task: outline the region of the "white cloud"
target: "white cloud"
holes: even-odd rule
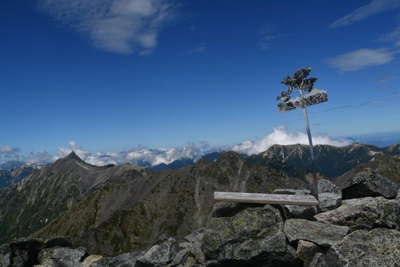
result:
[[[207,50],[207,46],[206,43],[201,43],[199,44],[195,47],[193,49],[189,50],[187,54],[196,54],[203,53]]]
[[[379,39],[382,41],[390,41],[388,42],[395,41],[400,41],[400,27],[397,28],[393,31],[384,35]]]
[[[355,22],[360,21],[369,17],[373,15],[399,7],[400,7],[400,0],[371,0],[368,4],[360,7],[355,10],[349,14],[342,17],[337,20],[330,25],[331,28],[346,26]]]
[[[285,34],[279,33],[277,33],[274,26],[270,24],[263,24],[259,32],[260,37],[259,46],[261,50],[265,51],[270,49],[270,46],[273,41],[284,36],[285,36]]]
[[[327,62],[332,66],[343,71],[354,71],[373,66],[382,65],[390,62],[394,59],[394,55],[398,52],[388,49],[384,48],[378,49],[373,49],[363,48],[347,53],[335,56],[335,57],[328,60]]]
[[[57,154],[53,156],[46,152],[31,153],[27,155],[21,155],[19,149],[13,148],[6,146],[0,147],[0,163],[12,160],[19,160],[24,162],[44,164],[65,157],[73,151],[83,160],[89,164],[101,166],[111,164],[122,164],[128,162],[133,162],[140,165],[153,166],[164,163],[168,164],[180,159],[187,158],[191,159],[195,161],[199,159],[204,155],[211,152],[232,150],[240,153],[253,154],[261,153],[266,150],[271,146],[275,144],[287,145],[292,144],[308,144],[308,140],[306,134],[299,132],[290,132],[282,127],[274,128],[271,133],[258,140],[252,141],[245,141],[240,144],[232,146],[212,146],[206,142],[198,143],[190,143],[183,146],[168,148],[157,148],[153,149],[140,146],[127,150],[114,152],[91,152],[86,150],[73,141],[69,142],[67,146],[59,148]],[[326,144],[336,146],[343,146],[350,143],[346,140],[335,140],[327,136],[314,136],[313,139],[314,144]],[[1,157],[6,153],[7,157]]]
[[[20,160],[20,156],[19,154],[20,150],[18,148],[14,148],[9,146],[0,146],[0,162],[2,162],[14,160],[18,161]]]
[[[379,38],[379,41],[388,42],[393,42],[395,46],[400,46],[400,27],[397,27],[395,30],[386,34],[385,34]]]
[[[260,49],[264,51],[268,50],[270,49],[270,45],[272,41],[280,37],[276,34],[266,34],[264,35],[263,35],[259,44]]]
[[[55,159],[61,158],[66,156],[73,151],[82,159],[88,163],[95,165],[120,164],[128,162],[135,162],[141,164],[147,164],[152,166],[164,163],[165,164],[169,164],[176,160],[184,158],[189,158],[195,160],[206,154],[217,150],[217,148],[213,147],[206,143],[190,144],[180,147],[151,149],[139,146],[130,150],[115,152],[90,152],[83,149],[73,141],[70,141],[68,147],[59,148],[58,154]]]
[[[16,149],[14,148],[12,148],[8,146],[0,146],[0,153],[8,153],[16,151]]]
[[[254,141],[246,141],[238,145],[232,147],[232,150],[250,155],[253,154],[257,154],[266,151],[270,147],[275,144],[283,145],[300,144],[308,144],[308,138],[306,134],[301,132],[289,132],[283,127],[280,127],[273,129],[273,132],[262,138],[258,140]],[[313,136],[313,144],[315,145],[322,144],[336,146],[343,146],[351,144],[346,140],[335,140],[327,136]]]
[[[21,153],[20,149],[11,147],[9,146],[0,146],[0,164],[11,161],[19,161],[29,163],[47,163],[51,161],[52,161],[52,157],[49,153],[45,151],[41,152],[32,152],[26,155]]]
[[[41,8],[58,20],[73,27],[75,29],[88,35],[96,47],[112,52],[126,54],[136,52],[139,54],[144,54],[148,53],[157,46],[157,41],[159,33],[165,23],[169,21],[174,15],[175,9],[170,0],[39,0]]]
[[[44,151],[40,152],[32,152],[26,155],[21,155],[20,157],[21,161],[28,163],[41,164],[46,164],[52,161],[53,160],[53,156],[49,153],[47,151]]]
[[[205,154],[217,151],[230,150],[248,154],[255,154],[260,153],[266,150],[271,146],[275,144],[287,145],[292,144],[308,144],[308,140],[306,134],[299,132],[288,132],[284,127],[279,127],[274,129],[272,133],[256,141],[246,141],[234,146],[212,146],[207,143],[189,144],[180,147],[151,149],[139,146],[130,150],[117,152],[98,152],[92,153],[83,149],[74,142],[70,142],[68,146],[60,148],[58,154],[55,158],[60,158],[66,156],[73,151],[86,162],[95,165],[120,164],[128,162],[135,162],[140,164],[144,163],[153,166],[164,163],[167,164],[179,159],[186,158],[197,160],[201,158]],[[350,144],[348,140],[335,140],[327,136],[314,136],[313,139],[314,144],[326,144],[336,146],[342,146]]]

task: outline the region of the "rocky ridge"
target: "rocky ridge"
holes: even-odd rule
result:
[[[277,188],[291,186],[295,188],[303,188],[307,186],[304,180],[294,177],[290,177],[276,170],[248,162],[235,152],[225,152],[216,162],[202,161],[193,166],[189,166],[180,169],[153,173],[149,172],[132,179],[128,179],[117,183],[105,183],[101,185],[68,210],[33,235],[37,237],[52,237],[63,236],[70,237],[74,243],[88,248],[90,253],[108,255],[114,255],[151,246],[155,242],[164,236],[172,236],[178,238],[182,238],[194,230],[205,226],[210,219],[213,212],[213,191],[239,191],[268,193]]]
[[[36,171],[39,171],[42,167],[41,165],[28,163],[24,164],[21,163],[21,164],[10,169],[0,169],[0,188],[3,188],[16,183],[17,182],[29,176]]]
[[[27,236],[32,233],[40,229],[62,213],[70,209],[77,203],[87,194],[105,182],[112,183],[119,183],[125,179],[132,179],[137,176],[141,176],[142,170],[133,164],[128,164],[112,167],[99,167],[90,165],[81,160],[75,153],[71,153],[68,157],[61,159],[50,165],[32,173],[32,174],[18,182],[8,187],[0,189],[0,243]]]
[[[355,143],[344,147],[338,147],[326,145],[318,145],[314,146],[314,150],[315,158],[313,164],[310,158],[309,146],[299,144],[291,145],[274,145],[264,152],[250,157],[252,160],[289,171],[295,173],[311,171],[322,175],[331,179],[340,176],[359,165],[359,169],[366,168],[360,164],[368,164],[378,158],[383,157],[393,160],[393,156],[400,155],[400,144],[394,145],[381,148],[376,146]],[[387,176],[396,172],[386,170],[383,175]]]
[[[163,237],[147,249],[129,252],[114,256],[92,254],[82,247],[73,247],[71,242],[60,237],[51,240],[35,239],[18,241],[0,247],[0,267],[27,266],[48,267],[64,266],[69,267],[94,267],[117,266],[136,267],[151,266],[166,267],[239,266],[340,267],[354,266],[359,267],[374,266],[387,267],[400,266],[400,206],[399,195],[382,195],[388,190],[387,185],[391,186],[389,179],[382,176],[375,176],[370,182],[375,185],[375,191],[380,196],[373,196],[367,191],[362,196],[362,183],[349,185],[361,187],[358,197],[340,201],[337,207],[332,206],[329,210],[318,208],[318,213],[312,218],[296,218],[282,205],[268,205],[221,203],[216,203],[211,217],[205,226],[181,238]],[[327,195],[337,200],[341,193],[334,185],[328,185],[329,181],[320,181],[319,186],[323,188],[333,188],[337,195]],[[275,190],[274,192],[308,194],[306,190]],[[400,186],[396,184],[398,193]]]
[[[64,264],[76,248],[86,248],[82,257],[82,249],[76,251],[75,266],[95,264],[99,266],[117,266],[125,264],[129,266],[237,266],[303,266],[328,260],[327,251],[355,231],[371,231],[379,228],[398,231],[398,202],[394,199],[399,191],[400,166],[396,148],[392,148],[391,155],[376,154],[372,159],[357,166],[334,180],[336,185],[327,180],[320,179],[318,196],[321,203],[320,208],[289,205],[281,206],[266,206],[224,203],[214,203],[212,196],[213,191],[233,191],[271,193],[309,194],[307,176],[303,172],[291,173],[272,160],[265,162],[255,161],[253,157],[247,158],[232,152],[223,153],[214,161],[199,161],[195,165],[156,173],[131,164],[116,166],[97,167],[86,163],[73,154],[50,165],[14,185],[0,190],[0,238],[4,242],[32,234],[20,247],[19,241],[12,241],[12,248],[23,247],[24,251],[13,251],[7,243],[1,251],[12,251],[1,261],[12,262],[15,255],[23,255],[44,266],[70,266]],[[44,249],[51,248],[41,245],[30,253],[29,244],[46,243],[49,238],[56,239],[61,238],[70,242],[66,246],[40,253]],[[256,220],[265,213],[276,220],[274,224]],[[303,229],[306,225],[310,228],[307,233],[293,232],[293,229]],[[159,253],[164,256],[160,262],[153,260]],[[314,236],[326,228],[325,236]],[[320,227],[322,223],[339,227]],[[161,253],[159,249],[171,251],[170,254]],[[359,149],[366,152],[370,150],[356,147],[352,151]]]

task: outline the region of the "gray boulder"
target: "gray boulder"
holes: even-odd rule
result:
[[[38,254],[40,250],[43,246],[43,242],[41,240],[31,239],[22,239],[11,243],[5,244],[0,247],[0,267],[15,267],[30,266],[36,263]]]
[[[313,242],[323,247],[329,247],[335,244],[343,238],[348,232],[349,228],[346,226],[339,226],[326,223],[317,222],[300,219],[290,219],[285,222],[284,231],[289,241],[292,242],[301,240],[305,240]]]
[[[283,222],[278,210],[268,205],[262,208],[248,208],[231,217],[211,218],[204,234],[201,248],[207,260],[215,263],[232,264],[239,264],[245,262],[249,262],[254,266],[298,266],[299,262],[295,258],[293,254],[288,247],[284,233],[282,232]]]
[[[400,188],[397,193],[396,199],[399,200],[400,200]]]
[[[145,252],[144,253],[144,254],[137,259],[144,264],[148,264],[156,266],[165,265],[171,262],[174,258],[178,250],[176,240],[173,238],[169,238],[169,239],[159,244],[157,244],[153,246]]]
[[[250,207],[262,207],[263,205],[264,204],[248,203],[241,203],[227,202],[221,201],[223,202],[218,202],[214,204],[211,214],[212,217],[231,217],[243,210]]]
[[[130,252],[132,253],[127,253],[119,255],[115,257],[104,257],[98,260],[91,263],[90,267],[136,267],[143,266],[143,264],[138,261],[139,257],[143,256],[143,252]]]
[[[341,241],[337,243],[329,249],[326,255],[316,255],[310,266],[315,267],[365,267],[370,266],[389,267],[400,266],[400,232],[396,230],[379,228],[370,231],[362,230],[355,231],[347,236]]]
[[[56,265],[56,259],[61,258],[73,257],[73,255],[76,251],[69,248],[72,244],[67,240],[63,238],[55,238],[47,240],[37,239],[27,239],[23,238],[10,243],[5,244],[0,247],[0,267],[8,267],[31,266],[35,265],[40,266],[62,266],[60,265]],[[79,266],[80,256],[78,261],[71,260],[74,262],[78,262],[77,265],[68,265],[67,260],[63,266]],[[60,250],[65,252],[65,254],[59,253],[50,253],[50,251],[55,251]],[[85,250],[83,253],[78,254],[83,257],[85,254]],[[83,248],[76,250],[84,250]],[[50,260],[45,260],[46,257]]]
[[[82,262],[84,257],[86,253],[86,248],[79,248],[75,249],[66,247],[54,247],[52,248],[45,248],[41,250],[38,256],[38,261],[39,259],[40,266],[47,267],[56,267],[60,266],[67,267],[82,267]]]
[[[377,226],[400,229],[400,202],[396,200],[389,200],[382,197],[367,197],[365,198],[344,200],[341,206],[334,210],[323,212],[313,217],[317,220],[321,222],[347,226],[351,227],[352,230],[361,229],[371,229]]]
[[[323,252],[323,250],[316,244],[315,243],[303,240],[300,240],[298,243],[296,254],[296,256],[304,262],[304,266],[309,266],[309,265],[313,259],[315,254]]]
[[[314,206],[308,206],[288,205],[280,205],[282,208],[283,213],[285,218],[298,218],[311,219],[317,212],[317,208]],[[307,195],[311,194],[311,191],[306,189],[275,189],[272,193],[278,194],[299,195]]]
[[[192,266],[203,265],[206,263],[206,259],[205,255],[201,249],[203,241],[204,235],[204,229],[200,229],[185,237],[183,241],[179,245],[179,252],[177,252],[171,264],[171,265],[176,266],[174,265],[181,266]]]
[[[372,196],[383,196],[386,198],[395,198],[399,189],[400,189],[400,185],[393,182],[387,178],[375,172],[370,169],[367,169],[361,172],[360,172],[350,179],[346,180],[342,186],[342,191],[343,199],[348,199],[365,197]]]
[[[316,253],[313,258],[309,265],[304,265],[304,267],[315,267],[319,266],[320,267],[324,266],[325,267],[329,267],[331,266],[327,264],[325,260],[325,255],[322,253]]]
[[[8,267],[10,265],[12,256],[12,252],[10,248],[7,246],[3,246],[1,247],[0,248],[0,267]]]
[[[93,263],[103,258],[103,256],[99,255],[91,255],[87,257],[83,260],[82,267],[88,267],[92,266]]]
[[[289,205],[284,205],[283,208],[283,210],[285,218],[296,218],[309,219],[313,218],[313,216],[317,214],[317,210],[316,206],[307,206]]]
[[[333,209],[341,205],[342,199],[342,193],[339,187],[338,187],[327,179],[320,179],[318,182],[318,199],[320,203],[319,206],[322,211]]]

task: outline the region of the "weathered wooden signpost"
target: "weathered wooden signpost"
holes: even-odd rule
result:
[[[303,109],[304,116],[305,122],[305,127],[309,142],[311,163],[313,166],[314,160],[314,154],[313,145],[309,121],[307,107],[313,105],[321,103],[328,101],[327,91],[322,90],[314,89],[314,84],[317,79],[316,77],[307,78],[311,72],[311,68],[308,67],[297,70],[292,76],[288,76],[283,79],[282,83],[288,87],[287,91],[282,91],[280,95],[276,98],[282,102],[278,104],[278,111],[283,112],[288,111],[296,109]],[[291,95],[294,89],[298,89],[301,96],[291,99]],[[317,182],[315,177],[313,177],[313,190],[315,195],[317,195]]]
[[[328,101],[327,93],[326,91],[313,88],[317,78],[307,78],[311,72],[311,68],[303,68],[296,71],[292,77],[288,76],[283,79],[282,83],[288,87],[287,91],[282,91],[280,95],[276,98],[282,102],[278,104],[278,111],[283,112],[298,109],[303,109],[305,121],[305,125],[310,148],[311,161],[314,162],[314,155],[312,138],[309,123],[307,108],[309,106]],[[220,201],[224,201],[250,203],[275,204],[291,205],[314,206],[320,205],[318,201],[313,195],[293,195],[271,194],[243,193],[245,192],[214,192],[214,199]],[[292,99],[291,95],[294,89],[299,89],[300,96]],[[316,181],[315,176],[313,180],[314,193],[317,197]]]

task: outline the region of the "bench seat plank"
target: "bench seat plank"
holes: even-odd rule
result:
[[[296,195],[274,194],[248,193],[235,192],[214,192],[214,199],[218,201],[236,202],[245,203],[275,204],[289,205],[310,206],[318,206],[319,204],[318,200],[314,196],[310,195]]]

